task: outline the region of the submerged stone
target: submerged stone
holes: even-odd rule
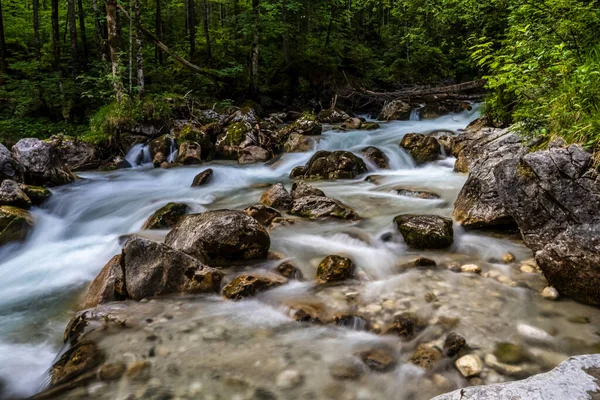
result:
[[[223,296],[231,300],[241,300],[245,298],[254,296],[261,292],[271,289],[284,284],[288,281],[284,278],[279,276],[273,275],[266,276],[266,275],[244,274],[237,277],[223,288]]]
[[[352,277],[354,273],[355,267],[352,261],[347,258],[335,255],[332,255],[325,258],[319,265],[317,271],[317,278],[319,283],[323,283],[343,281]]]

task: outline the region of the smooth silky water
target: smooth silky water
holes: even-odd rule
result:
[[[407,213],[452,216],[453,204],[467,176],[453,172],[454,159],[448,158],[418,168],[399,144],[406,132],[429,133],[440,129],[457,132],[478,116],[477,110],[432,120],[391,122],[374,131],[325,131],[315,150],[347,150],[357,153],[367,145],[377,146],[387,154],[392,170],[378,170],[369,163],[369,182],[363,175],[352,181],[313,182],[329,196],[341,200],[359,213],[362,219],[356,222],[295,220],[293,224],[271,230],[272,250],[293,261],[307,278],[238,303],[221,300],[215,296],[161,300],[128,305],[139,321],[154,320],[141,332],[128,331],[129,343],[122,343],[119,335],[103,338],[104,346],[117,355],[130,347],[129,357],[147,350],[143,335],[154,329],[170,335],[171,343],[163,353],[167,359],[192,366],[204,360],[196,375],[188,370],[160,386],[176,393],[221,393],[222,398],[246,398],[249,388],[274,386],[276,374],[287,368],[302,372],[304,383],[287,394],[286,398],[373,398],[422,399],[466,383],[449,364],[437,371],[446,379],[436,385],[426,373],[407,362],[417,344],[444,340],[435,321],[459,318],[454,330],[464,336],[471,347],[489,354],[497,342],[507,341],[522,344],[546,359],[545,370],[566,355],[592,351],[600,340],[594,327],[600,324],[597,310],[568,300],[549,302],[538,294],[546,283],[539,275],[520,273],[519,264],[533,255],[516,237],[464,231],[455,225],[455,245],[446,251],[416,251],[407,248],[392,223],[394,216]],[[119,237],[139,231],[148,215],[170,201],[187,203],[195,213],[215,209],[242,209],[258,201],[267,184],[283,182],[289,190],[291,168],[305,164],[313,153],[286,154],[270,164],[241,166],[227,162],[215,162],[199,166],[168,169],[152,169],[145,147],[137,146],[126,158],[140,167],[108,173],[84,172],[77,183],[53,189],[53,197],[41,208],[32,209],[37,222],[32,236],[23,244],[0,248],[0,378],[9,396],[28,396],[38,391],[47,380],[46,373],[61,348],[64,327],[74,312],[78,296],[112,256],[120,252]],[[372,325],[383,327],[399,312],[412,311],[431,323],[412,343],[343,327],[302,325],[289,319],[289,306],[307,303],[329,314],[350,314],[367,316]],[[336,383],[327,372],[337,363],[354,362],[352,355],[366,346],[385,346],[399,362],[393,373],[370,373],[351,383]],[[319,288],[314,281],[318,262],[331,253],[349,257],[357,264],[357,280],[339,285]],[[439,263],[476,263],[486,272],[494,270],[507,277],[505,281],[438,269],[403,271],[402,266],[422,255]],[[208,166],[215,171],[210,185],[191,189],[193,177]],[[397,195],[396,188],[435,192],[441,199],[429,200]],[[237,270],[271,271],[276,262],[265,262]],[[234,376],[245,384],[220,384],[213,374]],[[511,265],[492,262],[510,251],[518,261]],[[567,321],[572,316],[587,316],[592,323],[581,325]],[[168,231],[141,233],[161,241]],[[483,382],[501,381],[507,378],[491,373]],[[550,333],[549,337],[534,338],[540,329]],[[167,319],[151,317],[168,313],[169,324],[159,325]],[[433,294],[438,300],[428,304],[424,295]],[[212,373],[202,369],[210,362]]]

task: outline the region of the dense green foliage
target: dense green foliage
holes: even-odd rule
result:
[[[6,142],[25,136],[43,137],[59,132],[86,137],[98,141],[138,122],[154,123],[170,117],[178,106],[192,108],[221,101],[239,103],[249,98],[271,108],[294,106],[311,109],[325,103],[343,86],[387,89],[407,84],[433,84],[465,81],[486,76],[490,93],[485,111],[501,124],[519,123],[523,130],[549,138],[561,134],[595,148],[599,134],[600,45],[598,35],[600,20],[598,1],[580,0],[403,0],[119,0],[117,41],[109,42],[106,0],[0,0],[6,40],[6,68],[0,68],[0,131]],[[140,5],[140,25],[145,31],[142,44],[144,88],[137,79],[136,25],[127,18],[133,16],[136,3]],[[58,4],[58,44],[52,38],[52,4]],[[116,76],[111,71],[110,43],[120,60]],[[148,33],[159,38],[169,49],[170,55],[159,50]],[[121,83],[124,93],[119,104],[115,103],[115,82]],[[39,46],[35,34],[36,2],[39,6]],[[173,55],[194,64],[186,66]],[[69,4],[75,12],[71,17]]]

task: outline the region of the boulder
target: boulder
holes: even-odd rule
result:
[[[493,171],[496,165],[501,162],[518,160],[527,150],[522,144],[519,137],[507,130],[490,129],[484,128],[486,134],[480,138],[481,131],[473,134],[474,140],[470,146],[464,147],[465,141],[461,142],[461,149],[458,156],[457,167],[461,159],[464,164],[461,168],[468,168],[471,172],[456,201],[453,216],[456,222],[467,228],[511,227],[515,225],[515,221],[510,215],[498,193],[498,189]]]
[[[63,164],[59,156],[53,146],[49,143],[44,142],[38,139],[29,138],[19,140],[12,150],[14,158],[23,168],[24,183],[41,186],[45,185],[52,186],[61,185],[73,182],[77,178],[71,172],[67,166]]]
[[[292,134],[296,134],[310,136],[314,136],[321,135],[323,129],[321,124],[313,114],[305,113],[293,123],[280,129],[274,133],[274,139],[282,148]]]
[[[361,129],[363,122],[361,119],[357,118],[348,118],[348,119],[344,121],[340,127],[343,130],[357,130]]]
[[[303,178],[307,168],[306,166],[296,166],[298,167],[294,167],[290,173],[290,178],[293,179],[301,179]]]
[[[385,104],[378,117],[379,120],[387,121],[396,120],[409,120],[412,108],[409,104],[404,102],[400,100],[395,100]]]
[[[317,271],[317,279],[319,283],[324,283],[337,282],[352,278],[354,274],[355,267],[352,261],[347,258],[335,255],[330,255],[323,260],[319,265]]]
[[[258,221],[258,222],[264,226],[270,226],[275,218],[280,218],[282,214],[273,208],[266,206],[262,204],[257,204],[248,207],[244,211],[244,213]]]
[[[87,309],[95,307],[100,304],[127,299],[127,294],[124,287],[123,270],[121,263],[122,257],[120,254],[113,257],[103,268],[93,281],[89,285],[83,297],[81,305],[81,309]]]
[[[380,128],[380,125],[376,122],[363,122],[361,126],[361,130],[375,130]]]
[[[197,259],[161,243],[157,243],[140,237],[132,237],[123,248],[120,264],[124,281],[124,292],[128,298],[135,300],[174,293],[213,293],[218,292],[223,275],[219,270],[205,266]]]
[[[161,152],[159,152],[154,155],[152,163],[153,163],[154,168],[159,168],[164,164],[162,163],[167,163],[168,165],[167,157]]]
[[[253,126],[258,123],[258,115],[255,109],[251,107],[244,107],[238,110],[237,110],[232,114],[225,120],[225,124],[242,123],[247,123]]]
[[[16,242],[25,240],[29,233],[33,229],[34,221],[32,215],[27,211],[22,209],[10,206],[0,206],[0,246],[10,242]]]
[[[97,367],[103,362],[104,358],[103,354],[94,342],[83,341],[65,351],[52,366],[48,373],[50,377],[50,383],[52,387],[64,384],[69,384],[76,378],[85,373],[93,371]]]
[[[517,160],[506,159],[497,165],[493,171],[500,198],[509,214],[519,227],[526,245],[534,251],[537,264],[550,284],[562,294],[589,304],[600,305],[600,211],[600,178],[593,166],[592,156],[576,144],[567,148],[559,147],[527,154]]]
[[[441,147],[441,150],[443,150],[443,154],[448,157],[454,155],[454,153],[455,137],[451,136],[444,135],[436,137],[436,138]]]
[[[23,178],[23,174],[22,167],[14,158],[12,154],[5,146],[0,143],[0,183],[6,179],[10,179],[18,182],[22,182]]]
[[[388,372],[392,370],[396,367],[397,363],[394,357],[390,353],[392,352],[381,349],[376,348],[365,351],[356,354],[370,370],[377,372]]]
[[[52,192],[49,190],[43,187],[28,185],[21,184],[20,188],[31,201],[32,206],[38,206],[42,204],[52,196]]]
[[[463,134],[454,137],[453,153],[457,160],[454,168],[455,172],[469,173],[471,169],[476,161],[483,158],[491,158],[499,159],[506,156],[523,154],[523,146],[522,139],[517,135],[508,129],[500,129],[484,126],[476,130],[481,124],[477,123],[473,123],[467,127]]]
[[[410,359],[410,362],[428,371],[433,369],[436,365],[442,358],[442,353],[438,349],[424,345],[420,345]]]
[[[307,152],[312,151],[315,145],[315,141],[312,137],[304,135],[297,133],[290,134],[283,147],[284,151],[289,153],[300,152]]]
[[[431,400],[539,400],[551,399],[555,400],[594,399],[600,391],[600,354],[572,357],[549,372],[536,375],[524,380],[490,385],[469,387],[435,397]]]
[[[190,141],[198,143],[201,149],[201,158],[211,160],[214,156],[214,149],[212,132],[210,132],[210,126],[202,127],[197,123],[185,120],[183,121],[174,121],[173,136],[169,135],[166,135],[161,144],[161,150],[165,155],[169,155],[173,151],[174,139],[179,143],[186,141]]]
[[[403,314],[396,316],[393,321],[391,326],[387,327],[383,333],[386,335],[395,335],[400,337],[405,340],[411,340],[414,336],[416,332],[418,324],[418,317],[411,313],[403,313]]]
[[[216,141],[215,147],[217,155],[221,158],[228,159],[237,160],[239,151],[243,142],[250,138],[257,142],[256,134],[253,130],[253,126],[246,122],[234,122],[226,128],[225,132],[219,135]]]
[[[414,190],[402,188],[399,188],[395,189],[398,195],[403,196],[429,200],[440,199],[440,196],[435,193],[426,191],[418,190]]]
[[[186,216],[166,237],[166,244],[202,260],[207,256],[208,262],[217,264],[235,261],[246,261],[266,258],[270,247],[270,239],[269,235],[263,226],[253,218],[240,211],[218,210]]]
[[[22,189],[18,183],[9,179],[5,179],[0,185],[0,206],[11,206],[20,208],[27,209],[31,208],[32,202],[30,199]]]
[[[319,189],[307,184],[303,181],[296,181],[292,184],[291,195],[292,199],[298,199],[303,197],[312,196],[325,197],[325,193]]]
[[[358,214],[354,210],[337,200],[327,197],[310,195],[293,200],[289,213],[295,215],[312,219],[329,218],[336,218],[348,220],[355,220],[359,218]]]
[[[153,213],[144,224],[142,228],[146,230],[159,229],[171,229],[185,216],[189,209],[188,205],[181,203],[176,203],[170,202]]]
[[[423,164],[437,160],[441,154],[440,145],[436,138],[433,137],[415,133],[409,133],[404,136],[400,144],[400,147],[405,148],[412,157],[417,165]]]
[[[175,138],[171,135],[165,134],[149,142],[150,155],[154,158],[157,154],[162,153],[165,158],[170,154],[175,146]]]
[[[273,208],[281,210],[288,210],[290,207],[292,199],[291,195],[289,193],[281,183],[273,185],[263,193],[260,199],[260,203]]]
[[[102,165],[99,169],[99,170],[104,171],[113,171],[117,170],[122,169],[132,168],[132,166],[125,158],[121,156],[118,156]]]
[[[200,164],[202,161],[202,151],[201,146],[197,142],[189,141],[183,141],[180,146],[177,157],[177,162],[185,165]]]
[[[422,249],[441,249],[450,247],[453,243],[453,228],[451,219],[433,215],[401,215],[394,218],[394,221],[408,246],[413,248]]]
[[[213,175],[213,171],[210,167],[202,172],[195,176],[194,181],[193,179],[192,187],[197,187],[202,186],[208,184],[211,180]]]
[[[350,152],[344,151],[339,151],[331,152],[322,150],[315,153],[308,162],[302,178],[307,180],[336,179],[352,179],[359,175],[367,172],[366,165],[362,159]]]
[[[444,354],[448,357],[453,357],[459,354],[460,352],[467,344],[465,338],[451,331],[446,337],[444,343],[443,350]]]
[[[372,146],[367,147],[362,149],[361,153],[366,159],[370,161],[374,164],[380,169],[389,169],[389,159],[385,153],[376,147]]]
[[[241,149],[238,153],[238,164],[250,164],[254,163],[265,162],[271,159],[271,155],[269,151],[257,146],[248,146]]]
[[[334,109],[325,109],[318,113],[316,118],[319,122],[323,123],[332,124],[341,123],[350,118],[348,114],[340,110]]]
[[[63,164],[67,166],[72,171],[77,171],[96,168],[100,165],[100,160],[98,160],[98,152],[95,146],[82,141],[69,139],[63,139],[58,137],[54,137],[50,139],[53,146],[54,146],[59,157]]]
[[[284,284],[287,282],[287,279],[277,275],[265,275],[245,274],[237,277],[231,282],[224,287],[222,292],[224,297],[235,301],[254,296],[257,294]]]

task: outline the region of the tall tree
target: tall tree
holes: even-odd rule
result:
[[[105,37],[106,27],[103,21],[103,17],[101,12],[98,6],[98,0],[91,0],[93,12],[94,12],[94,22],[96,38],[96,49],[98,58],[105,61],[107,57],[105,49]]]
[[[85,14],[83,6],[83,0],[78,0],[78,8],[79,26],[81,38],[81,45],[83,53],[83,60],[85,64],[88,58],[88,51],[86,31],[85,24]]]
[[[136,46],[137,51],[136,55],[137,67],[137,72],[138,90],[140,95],[144,93],[145,87],[144,79],[143,58],[143,33],[141,23],[141,19],[140,0],[134,0],[134,9],[135,17],[134,15],[135,24]]]
[[[210,66],[212,58],[212,49],[209,28],[209,9],[207,0],[202,0],[202,4],[203,26],[204,33],[207,49],[207,62]]]
[[[41,42],[40,38],[39,13],[39,0],[33,0],[33,18],[34,32],[34,36],[36,55],[36,60],[39,62],[41,58]]]
[[[55,67],[58,70],[60,70],[60,46],[59,23],[59,0],[51,0],[51,15],[52,33],[53,55]]]
[[[120,59],[119,55],[120,49],[120,39],[118,34],[117,7],[117,0],[106,0],[106,14],[108,37],[108,42],[110,51],[112,71],[113,86],[117,102],[122,101],[123,87],[120,77]]]
[[[251,54],[250,77],[250,93],[252,97],[256,99],[258,96],[258,83],[259,55],[260,33],[259,21],[260,17],[260,0],[252,0],[252,10],[254,27],[253,32],[253,39],[251,47]]]
[[[196,24],[195,9],[195,5],[194,0],[187,0],[187,13],[188,19],[187,23],[189,31],[189,36],[190,58],[193,60],[195,54],[196,40]]]
[[[161,0],[156,0],[155,28],[156,36],[160,42],[163,40],[162,14],[161,5]],[[163,55],[158,45],[155,45],[155,60],[159,65],[163,65]]]
[[[7,54],[5,38],[4,26],[1,0],[0,1],[0,71],[6,71],[8,66],[7,59]]]
[[[72,61],[72,72],[75,77],[79,71],[79,54],[77,32],[75,7],[74,0],[67,0],[68,10],[68,21],[70,37],[70,42]]]

